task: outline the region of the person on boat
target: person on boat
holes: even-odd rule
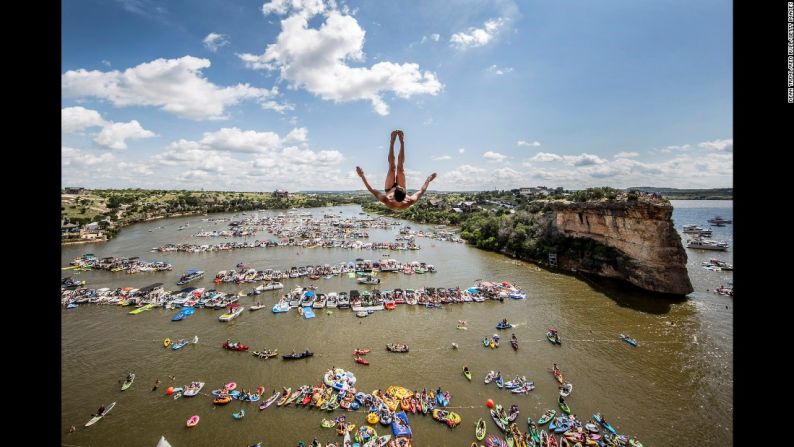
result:
[[[564,399],[562,395],[559,395],[558,402],[561,404],[565,404],[565,403]]]
[[[357,166],[356,169],[357,174],[361,177],[366,187],[378,200],[391,209],[405,209],[415,204],[427,190],[431,181],[437,177],[436,173],[431,174],[426,180],[420,190],[409,196],[407,194],[405,175],[403,167],[405,157],[404,150],[404,135],[402,130],[396,130],[391,132],[391,137],[388,157],[389,169],[386,179],[385,186],[385,193],[375,189],[368,182],[362,169]],[[400,150],[396,165],[395,167],[394,144],[397,137],[399,137],[400,143]]]
[[[469,371],[469,370],[468,366],[464,366],[464,373],[468,373]]]
[[[105,410],[105,405],[101,405],[97,411],[95,416],[102,416]]]
[[[76,427],[73,424],[70,428],[69,433],[73,433],[77,431]]]
[[[159,386],[160,382],[159,378],[157,378],[152,389],[152,391],[155,391]]]

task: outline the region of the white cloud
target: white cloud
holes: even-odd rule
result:
[[[615,153],[614,158],[635,158],[641,155],[637,152],[620,152],[616,154]]]
[[[433,158],[434,161],[442,161],[451,160],[452,158],[452,157],[448,155],[443,155],[445,156],[438,156]]]
[[[458,150],[459,154],[463,154],[465,152],[465,148],[459,148]]]
[[[204,46],[209,50],[214,53],[221,47],[229,44],[228,36],[226,35],[211,32],[204,38],[203,42]]]
[[[489,161],[500,162],[507,158],[508,157],[504,155],[496,152],[490,151],[488,151],[483,154],[483,158],[485,158],[489,160]]]
[[[144,129],[137,120],[133,120],[127,123],[116,123],[104,120],[97,111],[77,106],[62,108],[62,131],[67,133],[76,132],[93,127],[101,127],[100,132],[95,136],[94,141],[98,144],[113,149],[127,149],[126,140],[148,138],[156,136],[154,132]]]
[[[436,33],[432,33],[430,36],[430,37],[433,41],[438,42],[440,39],[440,34]]]
[[[125,123],[113,123],[106,125],[94,139],[95,143],[114,149],[127,149],[126,139],[140,139],[153,137],[157,134],[141,127],[137,120],[132,120],[131,122]]]
[[[527,160],[530,162],[545,162],[562,161],[571,166],[585,166],[597,164],[602,164],[608,161],[595,155],[584,153],[575,156],[567,155],[562,156],[552,153],[541,152]]]
[[[500,68],[496,65],[492,65],[485,69],[489,72],[499,76],[509,73],[513,71],[513,68],[508,67]]]
[[[108,67],[111,67],[111,62],[107,60],[104,59],[100,62],[104,65]]]
[[[459,32],[452,35],[450,39],[451,45],[460,49],[464,49],[483,46],[490,42],[495,36],[499,30],[506,22],[505,18],[489,19],[484,24],[484,28],[480,28],[470,27],[467,32]]]
[[[543,162],[560,161],[564,158],[556,154],[550,153],[540,152],[528,160],[530,161],[539,162]]]
[[[80,106],[62,108],[62,132],[76,132],[87,128],[104,126],[106,122],[97,111],[84,108]]]
[[[260,101],[271,100],[276,93],[266,89],[254,88],[247,84],[222,87],[209,82],[200,71],[210,66],[210,60],[187,56],[177,59],[158,59],[121,71],[115,70],[106,72],[81,69],[68,71],[62,75],[62,94],[66,97],[78,98],[95,97],[109,101],[117,107],[140,106],[156,106],[173,114],[197,120],[212,119],[226,119],[226,108],[247,99]]]
[[[732,139],[718,139],[716,140],[699,143],[698,146],[704,148],[711,150],[720,151],[731,150],[733,145]]]
[[[688,144],[683,144],[685,145],[671,145],[661,149],[660,152],[665,153],[670,153],[674,151],[684,152],[689,150],[692,147]]]
[[[536,147],[542,146],[541,145],[541,143],[537,141],[529,142],[523,140],[519,140],[516,144],[519,146]]]
[[[437,95],[443,86],[431,71],[421,72],[417,63],[378,62],[370,67],[354,67],[347,64],[351,62],[362,62],[366,59],[363,50],[365,32],[355,18],[336,10],[334,1],[327,4],[320,0],[274,0],[263,5],[263,13],[293,14],[281,21],[282,29],[274,44],[269,44],[262,55],[246,54],[238,55],[250,69],[279,70],[280,77],[288,82],[292,89],[302,88],[323,99],[338,102],[365,100],[370,101],[374,110],[381,115],[387,115],[390,109],[381,96],[386,92],[391,92],[399,97],[407,99],[415,95],[428,94]],[[309,19],[320,13],[324,14],[324,21],[317,29],[309,27]]]

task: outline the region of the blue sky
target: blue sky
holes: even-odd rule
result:
[[[284,0],[232,2],[216,0],[71,0],[62,2],[62,186],[165,188],[250,191],[363,189],[354,167],[361,166],[376,189],[384,183],[389,132],[398,128],[405,130],[407,187],[417,189],[431,172],[439,173],[430,190],[474,190],[542,185],[575,189],[592,186],[732,187],[733,170],[732,113],[732,3],[724,1],[477,1],[473,0],[371,1]]]

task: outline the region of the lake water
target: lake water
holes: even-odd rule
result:
[[[555,361],[575,388],[566,401],[581,420],[600,410],[620,433],[638,437],[646,446],[683,445],[732,446],[733,390],[733,298],[713,294],[712,289],[732,281],[732,273],[701,269],[701,262],[715,256],[732,264],[732,252],[687,251],[689,272],[695,291],[685,300],[669,302],[637,290],[549,271],[462,244],[418,238],[422,250],[398,252],[315,248],[277,247],[199,254],[149,252],[150,248],[172,242],[217,243],[225,239],[191,237],[200,229],[225,229],[227,223],[211,224],[193,216],[137,224],[124,229],[109,243],[62,246],[62,265],[85,253],[168,260],[175,270],[164,273],[82,272],[76,277],[87,281],[87,287],[143,286],[161,281],[171,291],[182,272],[194,266],[206,271],[205,277],[188,285],[249,293],[253,285],[213,284],[214,274],[243,262],[258,269],[388,258],[434,264],[439,273],[422,275],[382,274],[379,289],[471,286],[479,279],[514,282],[528,292],[527,300],[446,305],[441,309],[402,305],[393,311],[379,311],[362,320],[348,310],[316,311],[317,317],[306,321],[294,311],[275,315],[268,308],[244,314],[229,324],[216,320],[221,311],[201,309],[181,322],[169,321],[174,311],[159,309],[128,316],[129,307],[86,305],[62,312],[62,422],[64,434],[74,424],[79,431],[63,435],[64,444],[83,446],[154,446],[163,434],[173,446],[246,446],[262,440],[264,445],[293,446],[300,440],[342,443],[333,430],[319,427],[322,419],[344,415],[358,426],[365,423],[366,413],[270,407],[260,413],[255,404],[235,401],[221,408],[213,405],[207,393],[233,380],[242,388],[266,387],[268,397],[277,388],[321,383],[322,374],[334,365],[356,373],[358,389],[367,392],[396,385],[418,390],[441,388],[452,393],[451,408],[462,416],[462,424],[452,430],[426,416],[409,414],[415,446],[468,446],[474,439],[474,423],[483,417],[489,433],[499,433],[484,404],[489,398],[505,406],[520,405],[519,428],[525,432],[527,415],[536,420],[546,409],[557,408],[558,388],[550,370]],[[732,201],[674,201],[674,221],[679,234],[684,224],[708,225],[706,220],[718,215],[732,220]],[[253,349],[277,348],[281,354],[310,348],[316,356],[299,361],[265,360],[220,348],[227,337],[245,343]],[[490,369],[500,370],[507,379],[523,374],[537,386],[526,396],[517,396],[482,381]],[[285,289],[313,283],[323,292],[366,288],[345,277],[326,280],[285,279]],[[499,331],[504,341],[514,332],[521,348],[514,352],[506,342],[496,350],[482,347],[481,339],[497,332],[494,325],[504,317],[517,325],[512,331]],[[163,394],[168,385],[182,386],[195,380],[207,383],[200,396],[175,400]],[[200,342],[176,352],[162,347],[162,339],[197,336]],[[108,416],[89,428],[82,427],[101,404],[118,403]],[[319,217],[328,212],[359,215],[358,205],[307,210]],[[351,352],[356,347],[370,347],[369,367],[354,363]],[[280,294],[268,292],[239,300],[246,307],[258,299],[272,306]],[[547,327],[556,326],[564,340],[561,347],[552,346],[544,337]],[[395,230],[369,230],[371,241],[394,240]],[[714,228],[714,239],[732,241],[732,225]],[[387,353],[386,343],[407,342],[410,354]],[[134,385],[122,393],[119,382],[129,370],[137,374]],[[617,338],[622,331],[639,341],[635,349]],[[202,417],[198,427],[186,429],[185,422],[192,414]],[[241,421],[233,420],[231,414],[244,407],[249,414]],[[469,383],[460,371],[467,364],[474,379]],[[457,330],[457,320],[468,320],[468,330]],[[376,424],[378,434],[391,434],[391,428]],[[157,391],[150,391],[156,378],[163,382]],[[432,227],[408,223],[416,229]],[[176,229],[189,222],[188,230]],[[258,214],[277,215],[277,210]]]

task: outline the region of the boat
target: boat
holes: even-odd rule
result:
[[[287,312],[289,311],[291,307],[286,299],[282,298],[280,301],[273,306],[272,311],[274,313],[280,313]]]
[[[134,381],[135,377],[135,373],[130,373],[128,376],[127,380],[122,384],[121,389],[122,391],[126,390],[131,386]]]
[[[258,351],[253,351],[252,354],[253,355],[259,358],[264,359],[268,359],[272,357],[274,357],[278,355],[278,349],[276,349],[272,351],[265,349],[266,350]]]
[[[249,309],[249,311],[253,311],[261,309],[266,307],[266,305],[264,304],[255,304],[257,305],[252,305]]]
[[[365,355],[370,352],[370,349],[366,348],[358,348],[353,351],[353,355],[359,356],[361,355]]]
[[[562,410],[564,412],[567,414],[571,414],[571,410],[567,403],[563,402],[558,402],[559,404],[559,406]]]
[[[172,445],[166,440],[164,436],[161,436],[161,437],[156,446],[157,447],[172,447]]]
[[[303,351],[305,352],[299,353],[294,353],[286,355],[282,355],[282,360],[287,360],[300,359],[313,356],[312,352],[308,350]]]
[[[150,303],[135,309],[129,312],[128,314],[132,315],[136,315],[144,311],[152,309],[154,306],[154,304]]]
[[[451,429],[461,423],[461,416],[454,412],[441,409],[434,409],[432,412],[432,416],[435,421],[446,423]]]
[[[732,220],[722,218],[721,216],[716,216],[713,218],[708,220],[709,223],[717,225],[722,224],[732,224]]]
[[[463,373],[466,378],[470,381],[472,380],[472,376],[470,371],[464,367]]]
[[[723,241],[716,241],[709,239],[695,238],[693,239],[688,239],[686,243],[686,248],[720,251],[727,251],[728,247],[728,243]]]
[[[169,338],[165,338],[163,341],[163,346],[167,348],[171,343],[171,339]]]
[[[171,343],[171,349],[174,350],[179,350],[190,342],[186,339],[180,339]]]
[[[518,341],[515,335],[516,334],[513,334],[510,341],[511,343],[512,348],[517,351],[518,349]]]
[[[232,416],[235,420],[239,420],[245,417],[245,411],[244,409],[240,409],[240,411],[238,412],[233,413]]]
[[[249,349],[250,348],[246,345],[236,342],[231,342],[227,340],[227,341],[223,343],[222,347],[225,349],[235,351],[245,351]]]
[[[264,285],[260,286],[262,288],[259,290],[263,291],[278,290],[283,288],[284,286],[283,284],[277,281],[271,281]]]
[[[570,383],[564,383],[560,388],[560,395],[563,397],[568,397],[571,393],[573,389],[573,385]]]
[[[520,300],[522,299],[526,299],[527,296],[525,292],[521,290],[518,291],[510,292],[509,297],[512,299]]]
[[[281,393],[277,391],[274,391],[273,395],[271,395],[268,399],[264,401],[259,405],[259,410],[263,410],[267,408],[275,402],[281,395]]]
[[[363,358],[363,357],[358,356],[354,358],[355,362],[361,364],[365,365],[369,365],[369,361]]]
[[[622,334],[619,334],[620,339],[624,341],[634,347],[637,347],[638,345],[636,340],[625,335],[626,334],[620,333]]]
[[[171,319],[171,321],[180,321],[187,317],[192,315],[195,313],[195,309],[191,307],[185,307],[175,314]]]
[[[505,320],[498,323],[497,322],[496,328],[499,329],[505,329],[512,328],[513,326],[513,324],[509,323]]]
[[[200,419],[201,418],[197,415],[192,415],[186,422],[186,426],[189,427],[193,427],[197,425]]]
[[[204,382],[192,382],[190,385],[184,388],[183,393],[184,397],[192,397],[198,394],[205,384]]]
[[[591,416],[593,416],[594,420],[600,424],[603,427],[610,432],[615,435],[617,435],[617,431],[607,422],[604,421],[602,417],[601,413],[595,413]]]
[[[395,437],[412,437],[412,430],[409,423],[408,418],[405,411],[395,412],[391,425],[392,427],[392,432]]]
[[[358,311],[360,312],[356,312],[356,316],[362,318],[366,317],[370,314],[366,311]]]
[[[553,369],[552,372],[555,378],[561,385],[565,383],[563,377],[562,373],[560,369]]]
[[[94,424],[100,420],[112,410],[116,404],[116,402],[113,402],[107,406],[101,414],[96,415],[90,420],[85,424],[85,427],[88,427]]]
[[[183,285],[200,278],[204,276],[204,271],[194,268],[186,271],[180,278],[180,280],[175,284],[179,285]]]
[[[240,305],[236,303],[234,303],[229,306],[229,311],[226,313],[218,317],[218,321],[226,322],[230,321],[238,317],[243,311],[245,307]]]
[[[365,284],[372,285],[380,284],[380,278],[375,278],[374,276],[368,275],[367,276],[359,277],[357,278],[357,282],[361,284]]]
[[[546,334],[547,339],[550,343],[554,344],[561,345],[561,339],[557,330],[553,328],[549,328],[549,329]]]
[[[409,348],[408,345],[402,344],[388,344],[387,343],[386,348],[389,352],[401,353],[405,353],[409,352]]]
[[[485,437],[486,433],[486,426],[485,421],[481,418],[480,417],[477,423],[476,422],[475,431],[475,436],[478,441],[482,441]]]
[[[545,412],[537,421],[538,425],[543,425],[547,423],[553,419],[556,414],[556,410],[552,409],[550,409]]]

